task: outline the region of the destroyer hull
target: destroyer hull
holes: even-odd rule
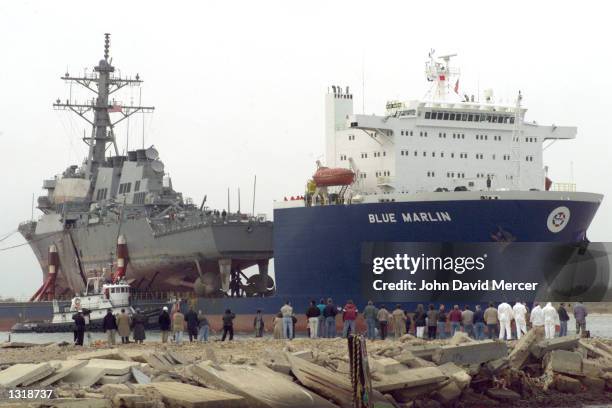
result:
[[[68,229],[64,229],[40,234],[22,232],[28,241],[43,271],[43,279],[46,279],[48,263],[47,250],[53,243],[58,249],[60,264],[55,290],[57,296],[70,296],[83,290],[87,276],[105,273],[109,276],[116,258],[116,242],[119,234],[125,236],[129,253],[126,277],[135,289],[154,292],[179,291],[192,291],[194,281],[199,275],[197,262],[202,273],[219,273],[218,259],[231,259],[233,268],[244,269],[268,261],[272,256],[272,223],[222,223],[177,229],[153,230],[145,219],[123,220],[121,225],[115,223]]]

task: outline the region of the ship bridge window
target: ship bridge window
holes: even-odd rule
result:
[[[446,120],[450,119],[449,118],[449,113],[447,112],[446,111],[443,115],[443,119]]]
[[[426,113],[425,111],[425,119],[430,119],[431,117],[431,112],[427,111]]]
[[[414,156],[416,157],[418,155],[417,151],[414,151]]]
[[[348,135],[348,140],[350,141],[355,140],[355,135]]]
[[[455,113],[450,113],[449,118],[449,120],[455,120]]]
[[[480,114],[474,114],[473,119],[473,121],[478,122],[480,121]]]
[[[468,114],[468,121],[473,121],[473,116],[472,114]]]
[[[141,189],[140,188],[141,181],[139,180],[135,182],[135,184],[134,191],[137,192]]]

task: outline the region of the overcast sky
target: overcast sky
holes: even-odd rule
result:
[[[241,187],[242,205],[250,209],[253,174],[258,174],[256,212],[272,213],[273,200],[302,192],[305,181],[313,172],[315,161],[324,154],[324,95],[329,84],[351,85],[357,111],[382,113],[387,99],[420,99],[427,90],[423,66],[430,47],[442,53],[458,53],[462,91],[470,94],[492,87],[498,100],[510,101],[521,89],[529,121],[578,126],[577,140],[557,142],[544,153],[553,181],[575,181],[580,191],[612,193],[612,144],[609,133],[612,51],[608,43],[612,35],[606,2],[469,2],[245,1],[156,2],[146,1],[65,2],[58,1],[0,2],[0,170],[0,237],[31,217],[31,196],[43,194],[41,181],[63,171],[69,164],[80,164],[87,151],[80,139],[87,124],[73,115],[52,110],[51,104],[57,97],[68,98],[69,88],[58,78],[67,71],[75,76],[92,67],[103,57],[103,33],[110,32],[113,63],[125,76],[139,73],[143,81],[143,104],[156,105],[156,112],[145,119],[145,145],[156,145],[177,190],[199,202],[206,193],[211,206],[224,208],[228,186],[236,203],[236,188]],[[41,271],[28,246],[0,252],[0,296],[29,296],[42,284]],[[588,234],[591,240],[611,241],[612,205],[605,199]],[[130,149],[142,145],[142,118],[130,121]],[[120,98],[122,102],[139,101],[138,90],[126,91]],[[17,235],[0,242],[0,249],[25,242]],[[124,126],[118,129],[118,142],[123,150],[128,132]]]

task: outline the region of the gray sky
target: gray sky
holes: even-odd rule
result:
[[[80,139],[86,123],[68,113],[54,111],[50,105],[57,97],[66,98],[70,89],[58,78],[67,71],[76,76],[102,58],[103,32],[111,32],[112,63],[128,76],[138,72],[144,80],[143,103],[157,106],[156,113],[145,120],[145,145],[156,145],[177,189],[199,202],[206,193],[211,206],[225,207],[228,186],[236,203],[236,189],[241,186],[242,206],[250,208],[253,174],[258,178],[256,212],[272,213],[273,200],[300,192],[324,151],[324,94],[329,84],[351,85],[357,111],[362,110],[362,71],[365,75],[365,111],[382,113],[386,100],[422,98],[427,88],[423,71],[428,49],[458,53],[462,91],[469,94],[492,87],[497,97],[508,101],[522,90],[530,121],[579,126],[576,141],[559,141],[544,153],[553,181],[575,181],[581,191],[612,193],[611,143],[609,134],[612,51],[607,43],[612,34],[605,2],[450,2],[324,1],[293,2],[241,1],[171,2],[110,1],[95,3],[56,1],[0,2],[0,114],[1,190],[0,237],[16,228],[19,222],[30,218],[31,193],[42,194],[41,181],[63,171],[70,164],[79,164],[87,151]],[[0,252],[0,295],[29,296],[41,285],[41,272],[28,246]],[[605,199],[588,234],[591,240],[611,241],[611,200]],[[142,123],[140,117],[130,122],[130,148],[142,144]],[[0,248],[24,242],[18,235],[0,242]],[[127,91],[120,100],[138,102],[138,92]],[[118,129],[119,145],[124,147],[126,127]]]

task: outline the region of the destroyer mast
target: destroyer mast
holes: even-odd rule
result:
[[[70,76],[68,72],[60,79],[75,82],[97,95],[88,103],[83,104],[73,103],[70,99],[63,103],[59,98],[53,105],[55,109],[70,110],[82,118],[92,126],[91,136],[82,140],[90,147],[84,171],[86,178],[92,181],[91,186],[95,186],[95,181],[97,170],[104,161],[108,145],[112,144],[116,155],[119,155],[114,133],[114,127],[120,122],[138,112],[152,112],[155,108],[151,106],[120,106],[114,103],[110,105],[109,100],[110,95],[126,86],[139,86],[143,82],[137,73],[135,78],[123,78],[113,75],[115,67],[111,65],[112,57],[109,62],[110,34],[105,32],[104,57],[94,68],[95,73],[78,77]],[[109,117],[111,112],[117,112],[121,114],[121,118],[113,122]],[[93,110],[93,120],[86,116]]]

